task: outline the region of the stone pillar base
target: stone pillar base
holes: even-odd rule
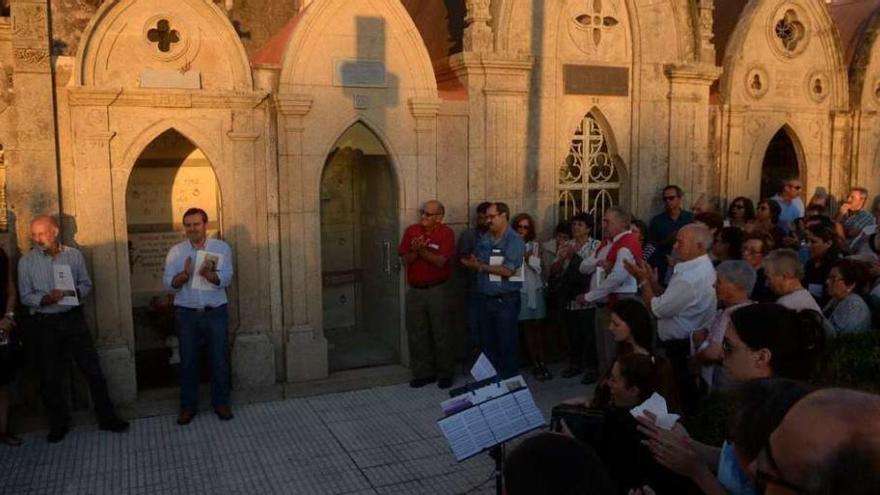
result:
[[[289,329],[286,348],[287,372],[287,381],[296,382],[323,379],[328,377],[328,346],[326,338],[321,335],[316,335],[311,326],[300,326]]]
[[[246,334],[235,337],[231,361],[232,385],[234,389],[239,390],[266,387],[275,384],[275,358],[274,347],[266,334]]]
[[[105,376],[110,396],[116,406],[133,403],[137,397],[137,385],[135,359],[127,346],[100,348],[97,351],[102,369]]]

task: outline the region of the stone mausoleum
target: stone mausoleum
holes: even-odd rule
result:
[[[237,275],[231,291],[233,384],[237,391],[272,389],[328,378],[351,369],[383,367],[404,372],[408,361],[402,294],[406,286],[395,250],[400,235],[425,199],[438,198],[447,205],[446,222],[461,231],[477,203],[491,198],[535,215],[543,232],[578,210],[599,216],[611,204],[623,204],[644,218],[658,209],[661,185],[679,183],[691,200],[704,194],[723,208],[732,196],[769,196],[781,174],[800,173],[809,194],[820,188],[838,196],[854,184],[880,193],[880,47],[876,47],[880,0],[5,0],[0,25],[0,185],[0,227],[7,250],[17,255],[29,249],[29,218],[40,212],[60,213],[65,242],[83,249],[96,285],[87,310],[115,400],[128,404],[152,388],[174,387],[175,340],[161,274],[166,249],[182,238],[181,213],[195,205],[210,213],[210,230],[233,245]]]

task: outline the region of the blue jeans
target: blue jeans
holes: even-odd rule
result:
[[[520,295],[518,291],[495,296],[481,295],[480,329],[481,335],[480,341],[482,350],[496,368],[500,377],[505,378],[516,375],[519,367],[518,332],[518,317],[520,310]]]
[[[197,407],[200,369],[199,361],[200,345],[203,338],[206,344],[212,368],[212,382],[211,387],[212,403],[214,407],[229,405],[230,388],[229,369],[227,357],[228,313],[226,305],[203,312],[185,309],[179,307],[175,308],[175,316],[180,348],[181,363],[180,370],[181,391],[180,395],[181,409],[195,412]]]

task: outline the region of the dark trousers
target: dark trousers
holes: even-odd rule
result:
[[[481,349],[487,356],[502,378],[515,376],[519,368],[518,329],[518,318],[520,310],[520,295],[518,291],[495,296],[481,296],[481,304],[482,308],[480,325],[481,335]]]
[[[693,414],[696,410],[699,397],[699,392],[697,388],[696,383],[690,372],[689,366],[690,344],[688,339],[679,339],[675,340],[660,341],[660,347],[664,349],[668,360],[669,360],[673,370],[674,378],[679,394],[683,411],[687,415]]]
[[[410,362],[414,377],[420,379],[431,377],[452,378],[455,374],[453,338],[450,322],[450,313],[445,294],[445,284],[440,284],[427,288],[410,288],[406,295],[406,322],[410,354]]]
[[[205,341],[211,363],[212,375],[211,388],[212,406],[217,407],[230,405],[230,381],[227,354],[228,315],[226,304],[220,307],[204,311],[189,310],[181,307],[175,307],[175,315],[181,354],[180,373],[181,389],[180,398],[182,410],[196,411],[197,405],[200,368],[199,359],[201,340]]]
[[[38,336],[38,352],[40,360],[41,395],[48,414],[51,429],[60,429],[69,426],[70,414],[64,391],[64,380],[71,357],[87,380],[98,421],[103,422],[112,418],[115,414],[91,335],[81,310],[77,308],[66,313],[54,314],[37,314],[32,316],[32,326]]]
[[[569,358],[570,366],[577,368],[587,367],[593,369],[597,368],[597,358],[596,337],[594,329],[596,312],[595,308],[577,310],[564,310],[563,316],[566,333],[569,343]]]

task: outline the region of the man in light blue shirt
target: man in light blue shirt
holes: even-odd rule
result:
[[[481,300],[480,342],[481,348],[503,378],[515,375],[519,367],[518,332],[518,317],[520,310],[520,290],[522,286],[521,277],[514,278],[524,262],[525,248],[523,240],[509,226],[510,211],[505,203],[493,203],[487,210],[487,218],[489,222],[489,231],[481,237],[476,246],[474,254],[460,260],[463,265],[476,273],[477,292]]]
[[[181,426],[190,423],[196,414],[199,382],[199,344],[203,337],[207,345],[212,367],[212,379],[211,392],[214,411],[221,420],[229,420],[233,417],[229,404],[230,384],[227,354],[228,318],[226,289],[233,279],[232,251],[228,244],[218,239],[208,239],[206,233],[208,217],[204,210],[192,207],[184,213],[183,219],[187,240],[173,246],[166,257],[163,281],[165,286],[175,292],[175,319],[180,344],[181,406],[177,421]]]
[[[18,268],[20,297],[23,304],[28,307],[31,316],[28,325],[28,330],[33,336],[39,358],[41,393],[50,423],[50,430],[46,440],[50,443],[60,442],[67,434],[71,421],[69,409],[63,392],[65,387],[64,370],[68,356],[72,358],[87,380],[100,429],[124,433],[130,425],[116,416],[92,337],[82,312],[82,300],[89,295],[92,287],[83,255],[75,248],[62,245],[59,240],[59,226],[56,219],[48,215],[39,215],[31,221],[31,237],[34,247],[19,260]],[[64,281],[69,276],[70,282]]]
[[[805,207],[803,202],[800,197],[803,186],[801,180],[795,177],[784,180],[782,191],[771,198],[779,204],[781,211],[778,221],[778,225],[789,233],[793,233],[794,221],[805,216]]]

